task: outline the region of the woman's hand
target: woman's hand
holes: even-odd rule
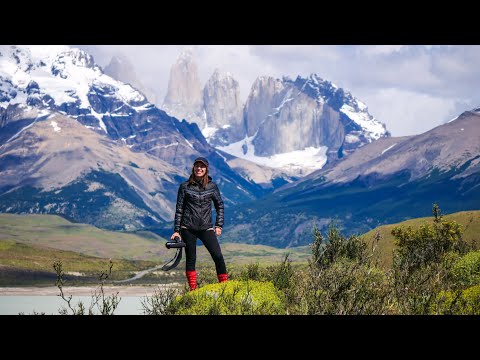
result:
[[[174,232],[171,237],[172,242],[176,236],[180,237],[180,234],[178,232]]]
[[[222,232],[222,228],[218,227],[215,227],[215,230],[216,236],[220,236]]]

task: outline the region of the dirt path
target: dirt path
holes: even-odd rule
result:
[[[162,265],[158,265],[158,266],[144,270],[139,272],[134,276],[130,278],[123,280],[116,280],[112,282],[116,283],[123,283],[139,279],[146,275],[147,273],[161,269],[164,266]]]

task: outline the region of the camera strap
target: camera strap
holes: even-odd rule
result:
[[[167,271],[174,268],[178,265],[182,258],[182,249],[184,248],[177,248],[176,254],[175,254],[174,258],[173,258],[162,267],[162,270]],[[172,263],[173,261],[173,264],[169,264]]]

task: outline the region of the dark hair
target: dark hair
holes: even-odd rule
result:
[[[207,185],[209,180],[208,167],[206,167],[205,175],[203,176],[202,183],[202,184],[205,189]],[[189,184],[193,184],[196,183],[195,177],[194,166],[192,168],[192,172],[188,180]]]

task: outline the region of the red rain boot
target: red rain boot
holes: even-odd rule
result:
[[[226,282],[228,279],[228,274],[217,274],[218,280],[221,284],[221,282]]]
[[[191,292],[197,288],[197,275],[196,270],[192,270],[194,271],[186,271],[186,275],[188,283]]]

